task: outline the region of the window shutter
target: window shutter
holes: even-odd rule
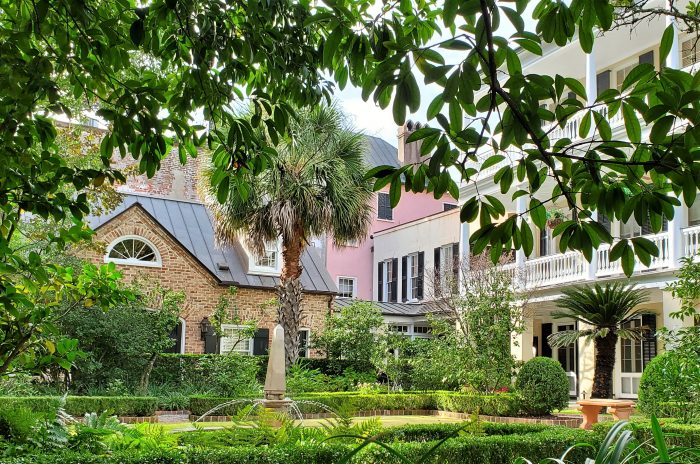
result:
[[[407,256],[403,256],[402,259],[401,269],[402,275],[402,302],[406,302],[407,300],[407,286],[408,282],[407,275]]]
[[[567,99],[572,99],[576,100],[577,98],[577,96],[575,92],[568,92],[567,95]]]
[[[606,90],[610,89],[611,81],[611,72],[609,69],[598,74],[596,79],[597,81],[597,96],[601,96],[599,95]]]
[[[391,288],[391,302],[397,302],[397,293],[398,273],[397,274],[398,267],[398,258],[392,258],[392,281],[390,282]]]
[[[424,252],[418,252],[418,273],[417,290],[417,294],[415,297],[420,300],[424,299],[423,298],[423,293],[424,283],[423,285],[424,277]]]
[[[384,285],[383,278],[383,262],[379,262],[378,265],[378,278],[377,280],[378,284],[378,288],[377,301],[381,302],[384,301],[383,298],[383,283]]]
[[[253,340],[253,355],[265,355],[268,353],[269,337],[269,329],[265,328],[260,328],[255,332]]]
[[[453,271],[453,279],[454,277],[453,283],[456,291],[458,287],[459,270],[460,262],[459,247],[459,243],[457,242],[452,244]]]
[[[652,67],[655,63],[654,62],[654,52],[653,50],[639,56],[639,64],[643,64],[647,63],[652,65]]]
[[[668,220],[665,215],[662,218],[662,232],[667,232],[668,230]]]
[[[298,333],[298,340],[299,352],[298,356],[303,358],[307,357],[307,351],[309,347],[309,336],[310,332],[306,330],[300,330]]]
[[[650,219],[647,217],[641,227],[641,234],[644,235],[652,234],[653,232],[651,225]]]
[[[643,358],[642,360],[644,368],[657,354],[656,318],[656,314],[644,314],[641,316],[642,320],[642,326],[644,330],[642,341],[642,352]]]
[[[435,272],[434,281],[434,292],[436,297],[441,293],[440,290],[441,285],[440,283],[441,279],[440,264],[441,251],[440,247],[434,248],[434,274]]]
[[[539,256],[541,257],[549,255],[548,244],[548,231],[544,228],[540,229],[539,244]]]
[[[204,352],[207,354],[220,354],[220,340],[213,327],[212,326],[206,334],[204,342],[205,342]]]
[[[611,231],[611,223],[609,219],[604,213],[600,212],[599,211],[597,221],[609,234]]]

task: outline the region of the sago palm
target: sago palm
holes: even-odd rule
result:
[[[551,346],[558,347],[569,345],[582,337],[593,341],[595,350],[593,390],[591,396],[595,398],[612,398],[612,381],[616,355],[615,351],[619,338],[638,340],[642,334],[641,329],[628,328],[624,326],[640,313],[639,305],[647,301],[647,292],[619,283],[598,285],[563,290],[564,296],[557,303],[562,310],[552,313],[555,319],[568,318],[587,327],[576,330],[561,331],[550,335],[548,339]]]
[[[282,266],[278,291],[279,302],[278,320],[285,330],[285,347],[287,368],[295,361],[298,355],[298,335],[302,312],[301,258],[310,238],[327,234],[332,236],[336,245],[363,239],[367,234],[371,221],[370,201],[373,187],[364,177],[366,167],[364,162],[365,146],[364,137],[352,131],[346,123],[346,117],[334,106],[322,106],[314,109],[300,110],[291,125],[289,135],[276,144],[277,155],[273,156],[269,166],[260,175],[248,177],[251,187],[246,196],[232,189],[223,202],[218,201],[209,181],[215,170],[205,170],[203,178],[206,201],[213,215],[217,237],[220,242],[231,244],[242,238],[253,253],[262,257],[266,243],[281,241],[282,253]]]

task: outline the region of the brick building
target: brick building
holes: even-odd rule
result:
[[[268,304],[275,298],[281,265],[280,249],[269,249],[264,257],[256,257],[247,250],[242,240],[234,246],[219,247],[215,242],[213,222],[204,205],[197,201],[196,182],[197,163],[193,160],[185,166],[180,166],[175,153],[165,158],[163,166],[152,180],[139,175],[130,177],[126,185],[118,187],[124,199],[116,209],[102,215],[88,218],[88,223],[95,231],[95,240],[104,245],[104,253],[86,250],[85,257],[94,263],[115,262],[128,281],[140,275],[152,278],[166,288],[184,291],[186,298],[177,332],[173,334],[177,341],[174,351],[186,353],[213,353],[233,350],[250,354],[264,354],[269,346],[271,330],[276,322],[276,306]],[[304,253],[302,283],[304,288],[302,330],[303,356],[316,355],[306,344],[312,334],[321,330],[337,290],[317,250],[311,248]],[[253,338],[242,340],[236,333],[240,326],[229,325],[223,326],[229,337],[217,338],[208,322],[222,296],[227,296],[232,285],[238,289],[233,301],[237,310],[236,314],[244,321],[256,320],[258,330]]]

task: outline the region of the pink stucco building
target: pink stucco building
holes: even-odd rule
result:
[[[352,297],[367,300],[373,300],[373,271],[374,233],[455,207],[456,201],[448,196],[436,200],[431,193],[416,194],[403,192],[399,203],[396,208],[391,208],[389,202],[388,187],[374,194],[370,207],[374,216],[370,231],[364,241],[350,246],[334,247],[331,238],[327,238],[323,244],[318,244],[324,248],[328,271],[339,288],[339,297]],[[419,161],[419,151],[415,143],[405,145],[404,141],[411,130],[416,128],[410,122],[399,130],[398,137],[399,149],[383,140],[375,137],[367,136],[367,164],[371,167],[386,165],[398,167],[406,163],[413,163]]]

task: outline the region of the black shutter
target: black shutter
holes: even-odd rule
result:
[[[452,243],[453,263],[453,279],[454,277],[453,283],[455,290],[458,288],[459,268],[460,263],[459,248],[459,243]]]
[[[656,64],[654,62],[654,52],[653,50],[639,56],[639,64],[642,64],[647,63],[652,65]]]
[[[253,342],[253,355],[265,355],[268,353],[269,337],[269,329],[265,328],[261,328],[255,331]]]
[[[441,249],[442,248],[438,247],[434,249],[434,274],[435,272],[434,281],[434,291],[436,297],[441,293],[440,290],[441,284],[440,265]]]
[[[552,333],[553,327],[553,323],[543,323],[541,327],[542,337],[542,352],[541,356],[548,357],[552,358],[552,348],[549,343],[548,338]]]
[[[182,321],[178,320],[177,324],[172,330],[168,336],[173,340],[173,345],[165,350],[164,349],[164,353],[179,353],[182,345],[182,338],[184,335],[182,332]]]
[[[213,327],[210,327],[209,331],[205,334],[205,350],[204,350],[206,354],[219,354],[219,338],[215,331]]]
[[[657,354],[656,318],[656,314],[644,314],[641,316],[642,320],[642,326],[644,330],[642,341],[643,366],[645,367]]]
[[[383,300],[383,283],[384,285],[383,278],[383,262],[379,262],[378,265],[378,280],[377,278],[378,286],[378,296],[377,300],[380,302],[384,301]]]
[[[406,302],[407,300],[407,286],[408,282],[407,275],[407,256],[403,256],[402,259],[401,271],[402,273],[402,302]]]
[[[608,217],[604,213],[600,212],[599,211],[597,221],[609,234],[611,231],[611,223]]]
[[[641,227],[641,234],[644,235],[652,234],[653,232],[651,224],[650,219],[647,217]]]
[[[668,220],[665,215],[663,216],[662,217],[662,232],[667,232],[668,230]]]
[[[418,252],[418,275],[416,297],[417,299],[422,300],[423,298],[423,292],[424,284],[423,286],[424,278],[424,252],[420,251],[422,252]]]
[[[398,268],[398,258],[392,258],[392,280],[390,284],[391,286],[391,302],[397,302],[397,298]]]
[[[539,256],[541,257],[546,256],[549,254],[548,245],[548,232],[545,227],[544,229],[540,229],[539,246]]]
[[[577,96],[575,92],[568,92],[567,97],[567,99],[577,99]]]
[[[611,71],[607,70],[602,72],[598,74],[596,79],[597,83],[597,97],[606,90],[610,89],[611,81]]]

